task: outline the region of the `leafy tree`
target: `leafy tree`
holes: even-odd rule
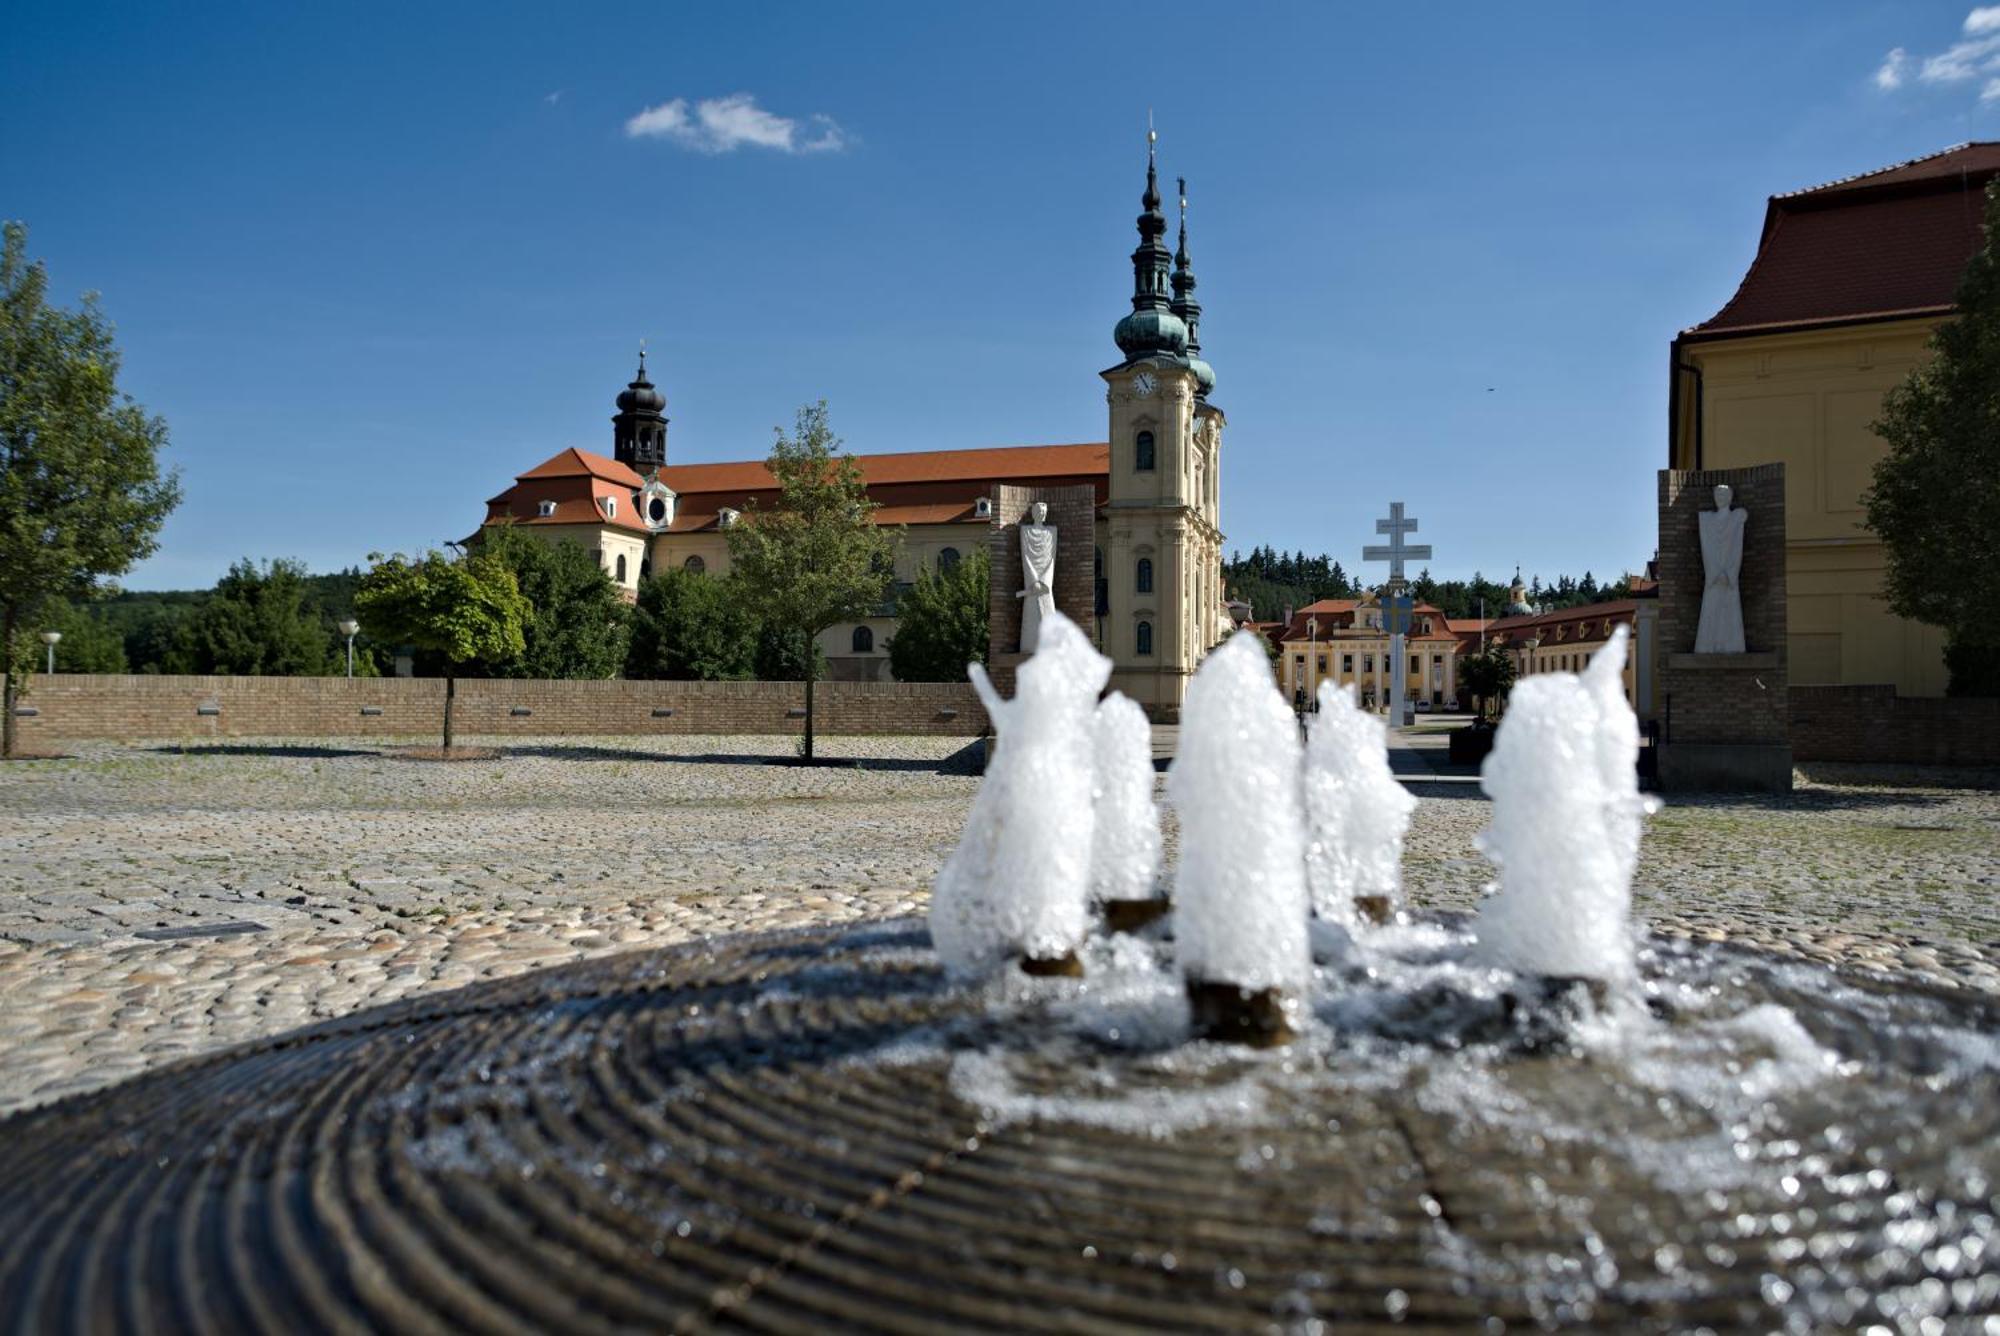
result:
[[[865,615],[881,602],[891,583],[896,536],[876,525],[859,467],[830,430],[824,401],[799,409],[793,436],[780,431],[767,464],[781,491],[775,506],[753,505],[728,533],[733,574],[747,602],[767,627],[796,636],[806,660],[804,756],[813,757],[813,687],[819,671],[816,637],[833,624]]]
[[[891,673],[897,681],[967,681],[967,664],[985,662],[989,637],[989,556],[984,548],[975,548],[952,568],[939,571],[925,570],[898,601],[898,625],[887,646]]]
[[[53,614],[43,619],[47,624],[39,629],[56,631],[62,635],[55,658],[57,671],[73,673],[123,673],[128,670],[122,637],[87,608],[66,601],[53,605]]]
[[[159,526],[181,497],[176,477],[160,474],[156,456],[167,440],[166,425],[115,389],[120,360],[111,328],[88,293],[74,313],[46,304],[46,267],[26,258],[26,228],[9,221],[0,240],[0,675],[0,755],[12,756],[15,748],[15,702],[32,670],[42,620],[60,600],[83,596],[156,550]]]
[[[443,748],[448,753],[453,747],[453,707],[456,678],[468,668],[489,667],[519,658],[525,647],[523,626],[533,613],[508,566],[490,554],[476,553],[455,560],[434,550],[417,559],[372,554],[373,565],[356,592],[356,615],[382,639],[438,653],[445,666],[446,694],[443,715]]]
[[[754,675],[759,628],[730,576],[711,576],[675,567],[641,581],[625,672],[628,677],[702,681],[746,679]]]
[[[1461,690],[1468,692],[1479,701],[1481,717],[1496,717],[1516,679],[1517,669],[1513,657],[1496,643],[1482,651],[1459,658],[1457,672]]]
[[[327,629],[307,603],[304,570],[298,563],[280,558],[261,567],[247,557],[235,563],[185,625],[179,637],[177,658],[184,656],[187,671],[233,675],[309,676],[328,673],[331,647]]]
[[[603,679],[616,676],[626,661],[632,614],[616,586],[589,551],[575,542],[545,542],[512,526],[493,526],[482,532],[478,548],[508,567],[532,610],[524,626],[524,650],[519,656],[495,666],[495,675],[512,678],[565,679]]]
[[[1884,397],[1882,417],[1873,428],[1888,444],[1865,500],[1869,527],[1882,537],[1887,553],[1885,589],[1892,612],[1945,630],[1949,695],[2000,695],[2000,504],[2000,181],[1986,191],[1983,243],[1965,269],[1955,296],[1956,317],[1940,325],[1930,337],[1931,357]]]

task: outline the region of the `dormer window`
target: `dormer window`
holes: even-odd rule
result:
[[[537,512],[539,518],[549,518],[555,516],[557,504],[554,500],[545,500],[537,502]]]
[[[740,512],[734,508],[724,507],[719,510],[718,517],[718,528],[727,529],[734,527],[740,518]]]
[[[993,504],[991,498],[986,496],[981,496],[975,500],[974,509],[974,517],[980,519],[990,519],[993,514]]]
[[[617,499],[612,496],[599,497],[599,507],[607,520],[615,519],[617,514]]]

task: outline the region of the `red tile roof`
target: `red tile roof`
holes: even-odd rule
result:
[[[1636,616],[1637,601],[1632,598],[1571,607],[1550,612],[1501,618],[1487,623],[1484,634],[1487,644],[1498,642],[1511,646],[1522,640],[1534,638],[1548,644],[1559,627],[1566,637],[1584,622],[1593,622],[1588,639],[1579,634],[1571,643],[1596,643],[1610,638],[1610,624],[1631,624]],[[1474,630],[1461,633],[1461,638],[1476,646],[1481,634]]]
[[[1889,317],[1942,314],[1950,309],[1959,277],[1980,242],[1985,184],[2000,172],[2000,141],[1963,144],[1937,154],[1769,200],[1758,252],[1732,299],[1714,316],[1684,334],[1695,339]]]
[[[1108,500],[1109,446],[1098,444],[1011,447],[854,456],[877,508],[874,516],[880,524],[989,523],[975,515],[975,501],[1001,482],[1093,485],[1099,505]],[[571,447],[517,477],[516,485],[488,502],[487,524],[512,520],[529,524],[609,523],[615,527],[647,532],[632,495],[644,482],[640,475],[616,460]],[[658,474],[679,496],[670,533],[692,532],[717,527],[721,509],[747,510],[752,501],[774,504],[779,491],[763,460],[665,466]],[[598,497],[618,496],[618,514],[607,522],[596,508]],[[539,515],[539,504],[546,499],[557,503],[554,515]]]
[[[575,448],[568,448],[519,476],[516,481],[550,478],[584,476],[603,479],[636,489],[643,484],[643,479],[629,467],[613,459]]]
[[[1337,633],[1351,637],[1381,637],[1384,633],[1376,629],[1355,627],[1355,613],[1361,607],[1374,601],[1372,597],[1364,600],[1348,599],[1323,599],[1297,610],[1278,638],[1279,642],[1319,640],[1323,642],[1334,639]],[[1446,630],[1441,610],[1427,603],[1415,603],[1411,611],[1414,617],[1432,617],[1435,629],[1431,632],[1409,636],[1410,641],[1448,641],[1458,638]],[[1319,623],[1316,636],[1307,624],[1313,619]]]

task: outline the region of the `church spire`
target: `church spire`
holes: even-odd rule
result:
[[[1151,128],[1149,115],[1147,181],[1137,225],[1141,242],[1132,254],[1134,274],[1133,311],[1118,322],[1113,336],[1128,362],[1151,356],[1180,357],[1187,347],[1187,329],[1170,307],[1168,277],[1172,259],[1162,239],[1167,225],[1158,191],[1155,131]]]
[[[648,379],[645,364],[646,352],[642,341],[639,353],[639,366],[636,376],[616,398],[617,413],[614,417],[614,458],[642,475],[665,465],[666,459],[666,435],[668,420],[664,415],[665,398]]]
[[[1199,324],[1202,308],[1194,293],[1197,281],[1192,270],[1187,238],[1187,180],[1177,177],[1179,196],[1179,236],[1171,282],[1173,293],[1170,310],[1183,321],[1187,331],[1186,350],[1197,379],[1197,397],[1204,399],[1214,385],[1214,372],[1200,357]]]

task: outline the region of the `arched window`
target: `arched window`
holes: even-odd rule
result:
[[[1135,577],[1135,591],[1142,594],[1153,592],[1153,564],[1150,558],[1142,557],[1137,561]]]
[[[1151,622],[1142,620],[1137,623],[1135,651],[1138,656],[1151,656],[1153,652],[1153,628]]]
[[[851,640],[852,652],[857,653],[872,653],[874,648],[874,642],[872,630],[869,626],[861,625],[854,629]]]
[[[697,554],[689,556],[684,562],[684,570],[696,574],[704,574],[706,567],[704,558]]]
[[[1155,469],[1155,441],[1152,431],[1142,431],[1137,434],[1135,445],[1135,468],[1139,471],[1151,471]]]
[[[961,558],[959,551],[952,547],[946,547],[939,552],[938,559],[938,568],[940,572],[948,572],[955,569],[959,565]]]
[[[615,558],[615,581],[620,584],[625,584],[627,577],[627,559],[625,554],[621,553]]]

